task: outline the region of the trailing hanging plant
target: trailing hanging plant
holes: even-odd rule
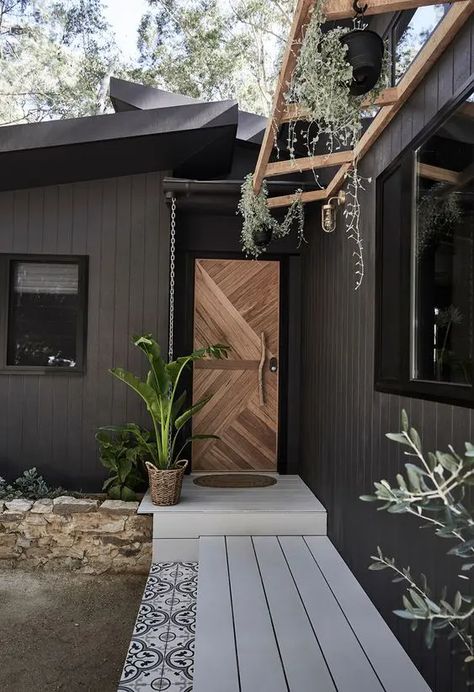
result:
[[[280,239],[290,234],[292,229],[295,225],[299,247],[304,240],[304,207],[298,196],[302,190],[296,190],[295,199],[289,207],[282,221],[278,221],[272,214],[267,204],[268,190],[265,180],[258,194],[255,193],[253,187],[253,174],[248,174],[245,179],[241,189],[242,194],[238,206],[238,213],[242,214],[243,220],[241,235],[241,242],[244,253],[257,259],[266,250],[268,242],[272,239]]]
[[[299,48],[297,62],[285,96],[286,104],[298,104],[305,114],[306,126],[301,126],[299,117],[288,124],[287,147],[290,159],[296,159],[297,150],[306,149],[307,156],[314,156],[320,153],[321,143],[329,154],[341,149],[355,148],[360,138],[362,129],[361,114],[363,109],[370,110],[380,93],[389,83],[389,58],[378,35],[366,29],[356,17],[353,29],[337,26],[326,31],[323,27],[325,21],[324,2],[315,4]],[[282,223],[277,224],[267,207],[267,189],[264,182],[259,193],[255,195],[252,184],[252,176],[248,176],[243,186],[239,210],[244,219],[241,238],[244,252],[257,258],[265,249],[266,240],[270,237],[278,238],[288,234],[294,218],[298,219],[298,232],[300,243],[303,239],[303,211],[301,201],[295,199]],[[355,244],[354,256],[355,260],[356,290],[360,287],[364,274],[363,244],[359,226],[360,215],[359,191],[370,179],[359,176],[355,160],[352,170],[347,174],[349,202],[344,213],[348,236]],[[276,148],[279,154],[278,141],[279,122],[272,123]],[[316,183],[321,186],[313,168],[313,173]],[[361,57],[367,57],[366,63]]]
[[[363,247],[363,240],[360,233],[359,223],[360,219],[360,214],[359,189],[365,190],[364,182],[371,183],[372,178],[364,178],[358,174],[357,164],[346,175],[347,184],[346,187],[346,200],[343,215],[346,220],[346,236],[354,243],[355,247],[353,254],[355,265],[355,290],[359,289],[362,283],[365,271]]]
[[[389,52],[384,51],[380,77],[368,95],[353,95],[353,68],[347,59],[348,45],[343,40],[353,32],[348,27],[336,27],[327,31],[323,30],[325,20],[323,3],[316,3],[302,41],[296,67],[285,97],[288,104],[297,103],[305,113],[305,127],[297,119],[289,123],[287,145],[290,158],[295,159],[297,150],[302,146],[309,157],[319,153],[322,144],[329,154],[341,149],[355,148],[360,138],[362,130],[361,114],[364,109],[370,110],[381,92],[389,83]],[[360,177],[355,161],[353,167],[346,176],[349,201],[344,212],[347,235],[357,245],[354,252],[356,280],[356,290],[360,287],[364,274],[363,244],[359,225],[360,213],[359,192],[370,179]],[[354,31],[364,29],[358,20],[354,20]],[[319,184],[317,175],[314,180]]]
[[[354,147],[360,139],[362,103],[368,111],[389,82],[389,64],[388,51],[385,51],[381,75],[375,86],[368,94],[360,96],[352,95],[350,90],[353,73],[353,69],[346,57],[348,46],[340,40],[352,31],[346,27],[336,27],[327,31],[322,30],[325,20],[323,3],[317,3],[305,32],[294,72],[285,97],[287,103],[298,103],[305,112],[306,127],[303,132],[303,143],[309,156],[314,155],[319,141],[323,139],[329,154],[341,148]],[[298,137],[296,129],[296,120],[290,123],[288,138],[288,149],[290,156],[294,157]],[[354,20],[354,29],[362,29],[359,20]]]

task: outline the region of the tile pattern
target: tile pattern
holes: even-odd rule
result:
[[[118,692],[192,692],[198,567],[198,563],[153,563],[147,582],[119,685]]]

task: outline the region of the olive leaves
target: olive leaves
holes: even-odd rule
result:
[[[404,472],[396,475],[396,484],[392,485],[385,479],[374,483],[375,494],[360,496],[361,501],[382,503],[377,510],[397,514],[411,514],[423,522],[423,526],[433,528],[438,537],[453,539],[457,542],[447,553],[463,560],[459,576],[462,580],[469,580],[468,574],[474,566],[474,521],[469,508],[465,506],[466,489],[474,483],[474,446],[467,441],[461,457],[450,444],[447,452],[439,451],[424,453],[419,433],[409,423],[407,413],[403,409],[401,417],[401,431],[397,433],[387,433],[387,438],[403,446],[405,455],[412,458],[405,465]],[[390,570],[394,575],[391,581],[404,583],[406,590],[402,598],[403,608],[393,611],[397,616],[410,621],[413,632],[422,622],[425,628],[424,637],[427,647],[431,649],[438,633],[447,630],[449,639],[458,639],[464,653],[464,665],[474,663],[474,640],[468,629],[474,615],[474,597],[458,590],[451,601],[447,599],[447,587],[443,588],[439,599],[435,599],[428,585],[427,577],[421,573],[419,580],[413,576],[409,567],[398,568],[395,558],[386,557],[378,546],[369,569],[373,571]]]

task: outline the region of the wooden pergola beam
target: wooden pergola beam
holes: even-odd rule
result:
[[[398,87],[390,87],[383,90],[378,98],[373,102],[368,99],[362,103],[362,108],[368,108],[374,106],[378,106],[380,107],[393,104],[398,100]],[[284,107],[281,119],[281,123],[299,120],[303,121],[307,119],[307,113],[304,108],[297,104],[288,104]]]
[[[470,0],[462,0],[451,8],[419,53],[399,83],[399,99],[392,105],[384,108],[379,112],[355,148],[355,155],[359,158],[365,155],[384,129],[395,116],[439,58],[474,11],[474,2]]]
[[[319,201],[323,200],[327,198],[327,191],[324,189],[315,190],[299,193],[295,193],[287,195],[277,196],[268,198],[268,208],[278,208],[291,205],[295,200],[299,199],[304,203]]]
[[[353,151],[344,151],[323,155],[319,155],[269,163],[266,168],[264,178],[301,172],[313,169],[327,168],[340,165],[347,162],[352,161],[353,155]]]
[[[431,68],[467,21],[474,11],[474,2],[470,0],[463,0],[456,3],[447,13],[398,84],[399,96],[398,100],[394,103],[381,109],[357,144],[354,150],[354,156],[357,161],[361,160],[368,152],[375,142],[412,94]],[[341,187],[344,181],[339,171],[334,177],[327,189],[333,194]]]
[[[459,189],[463,187],[469,183],[474,179],[474,163],[471,163],[468,167],[458,174],[457,187]]]
[[[467,168],[459,172],[444,168],[422,163],[418,163],[417,168],[417,172],[420,177],[438,182],[442,182],[452,186],[456,189],[460,189],[469,183],[474,179],[474,163],[469,165]]]
[[[284,93],[290,80],[296,64],[300,48],[304,27],[307,23],[309,13],[315,0],[298,0],[298,3],[286,47],[274,97],[272,114],[268,119],[253,178],[253,187],[256,194],[260,191],[267,165],[273,148],[275,129],[279,128],[282,113],[285,103]]]
[[[455,4],[450,9],[409,68],[397,87],[385,90],[380,99],[380,110],[352,152],[352,159],[359,161],[367,153],[386,127],[393,119],[474,11],[474,0],[450,0]],[[319,0],[299,0],[291,29],[274,98],[273,114],[268,120],[254,175],[253,185],[255,193],[259,193],[265,175],[278,175],[296,170],[305,170],[316,167],[310,163],[311,159],[320,157],[307,157],[301,160],[300,168],[295,168],[291,163],[291,169],[286,169],[288,162],[268,163],[272,151],[275,131],[283,121],[303,116],[297,104],[285,106],[284,94],[296,64],[306,24],[314,2]],[[425,6],[435,4],[443,4],[438,0],[368,0],[367,15]],[[304,202],[320,200],[335,195],[342,186],[351,164],[345,161],[325,190],[317,190],[301,193],[297,196]],[[353,15],[352,0],[327,0],[325,13],[328,20],[339,19]],[[289,205],[296,199],[294,194],[268,198],[268,208],[275,208]]]
[[[367,4],[367,8],[364,15],[372,15],[399,11],[432,5],[443,4],[443,0],[366,0]],[[352,0],[327,0],[324,12],[325,16],[328,21],[338,20],[348,18],[352,18],[354,14],[353,4]],[[450,0],[450,2],[459,2],[463,0]]]
[[[452,185],[456,185],[459,183],[460,173],[447,169],[423,163],[418,163],[417,168],[417,172],[420,177],[438,182],[444,182]]]

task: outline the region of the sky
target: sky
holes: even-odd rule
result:
[[[107,18],[115,31],[117,43],[121,51],[124,58],[132,61],[138,57],[136,46],[138,24],[142,16],[148,8],[147,0],[104,0],[105,12]],[[437,23],[439,8],[430,7],[419,7],[410,23],[417,32],[428,29],[432,30]]]
[[[137,56],[136,45],[138,24],[141,18],[148,6],[147,0],[104,0],[106,17],[114,29],[118,46],[122,53],[124,58],[132,58]]]

